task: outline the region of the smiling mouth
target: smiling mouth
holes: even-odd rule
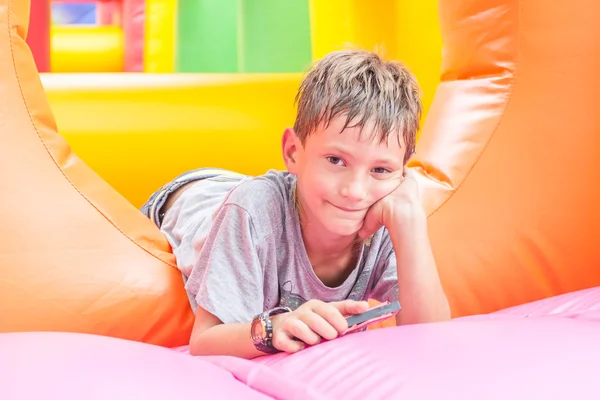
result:
[[[337,206],[331,203],[329,204],[332,204],[334,207],[346,212],[351,212],[355,213],[363,211],[362,209],[354,209],[348,208]]]

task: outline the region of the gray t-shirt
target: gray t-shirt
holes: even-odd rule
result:
[[[199,181],[190,186],[175,202],[165,215],[161,229],[169,240],[184,278],[185,286],[193,311],[199,306],[218,317],[223,323],[248,322],[260,312],[281,305],[295,309],[310,298],[328,302],[348,299],[363,300],[393,301],[398,299],[398,290],[395,254],[387,230],[383,227],[373,236],[371,241],[362,245],[356,268],[339,287],[327,287],[314,273],[305,250],[300,226],[292,199],[292,190],[296,177],[286,172],[272,170],[261,176],[253,177],[224,175]]]

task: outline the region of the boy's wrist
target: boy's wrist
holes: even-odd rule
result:
[[[273,334],[278,324],[278,318],[283,314],[291,312],[291,309],[284,307],[276,307],[274,308],[263,312],[255,316],[250,326],[250,332],[251,338],[256,349],[264,353],[276,353],[280,351],[273,346]]]
[[[426,229],[427,225],[427,216],[421,204],[412,202],[410,203],[397,204],[391,207],[390,208],[385,215],[384,220],[385,218],[384,224],[389,231],[395,230],[408,231]]]

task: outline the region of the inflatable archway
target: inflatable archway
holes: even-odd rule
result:
[[[186,344],[193,319],[167,241],[134,207],[72,153],[59,133],[26,42],[29,3],[23,0],[0,0],[0,181],[4,189],[0,202],[0,301],[0,375],[13,378],[0,387],[0,396],[11,398],[80,398],[90,388],[98,387],[98,396],[138,396],[148,398],[206,395],[266,398],[366,398],[483,398],[496,397],[599,398],[600,390],[595,380],[598,359],[600,256],[596,236],[600,222],[599,160],[598,156],[600,36],[596,18],[600,5],[592,0],[575,5],[566,2],[477,0],[439,2],[444,51],[442,77],[411,166],[419,173],[435,255],[455,317],[471,315],[447,323],[388,328],[352,335],[289,356],[282,354],[251,361],[217,357],[199,358],[168,348]],[[257,87],[226,77],[210,82],[197,77],[174,78],[193,111],[195,93],[223,84],[233,93]],[[267,83],[266,96],[274,103],[292,87],[285,78]],[[222,105],[221,115],[244,115],[254,122],[261,118]],[[126,159],[115,159],[125,176],[134,166]],[[225,154],[224,144],[214,141],[211,153]],[[115,144],[132,137],[114,135]],[[143,376],[153,377],[151,386],[141,380]]]

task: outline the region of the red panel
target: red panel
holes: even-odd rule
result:
[[[27,42],[32,52],[37,68],[39,72],[50,72],[50,16],[51,16],[49,0],[31,0],[30,23],[27,38]]]
[[[144,62],[143,63],[144,37],[145,13],[145,0],[124,0],[122,14],[124,34],[124,50],[125,54],[124,69],[127,72],[143,72]]]

